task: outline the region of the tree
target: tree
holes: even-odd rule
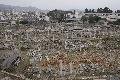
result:
[[[97,13],[104,13],[102,8],[98,8],[97,11]]]
[[[22,20],[24,21],[20,21],[20,24],[24,24],[22,25],[28,24],[28,21],[26,20]]]
[[[19,26],[20,23],[17,19],[16,24],[16,26]]]
[[[19,26],[20,23],[18,19],[16,22],[16,29],[19,29],[20,25]]]
[[[85,9],[85,13],[88,13],[89,12],[87,8]]]
[[[86,16],[82,16],[81,20],[83,21],[83,25],[87,20],[87,17]]]
[[[98,13],[104,13],[102,8],[100,8],[100,12]]]
[[[94,16],[90,15],[88,19],[90,24],[95,23]]]
[[[96,10],[92,9],[92,13],[95,13],[95,11]]]
[[[106,6],[103,10],[104,13],[112,13],[114,11],[111,10],[107,7]]]
[[[116,13],[120,13],[120,10],[117,10]]]
[[[107,7],[106,6],[103,10],[104,13],[108,13],[109,12],[109,8]]]
[[[89,13],[93,12],[91,11],[93,10],[89,9]]]
[[[90,24],[95,23],[97,23],[101,18],[97,16],[90,15],[88,19]]]
[[[101,20],[101,17],[95,16],[94,17],[95,22],[99,22],[97,21]]]
[[[117,21],[113,21],[109,22],[109,24],[118,25],[120,25],[120,19],[115,20]]]
[[[55,10],[48,12],[48,14],[47,15],[51,18],[49,19],[54,20],[60,22],[64,22],[66,19],[66,14],[70,12],[66,11],[64,11],[55,9]],[[71,13],[72,13],[72,12],[71,11]]]
[[[120,25],[120,19],[117,19],[117,21],[111,22],[115,25]]]
[[[100,13],[101,12],[99,8],[97,9],[97,13]]]
[[[113,11],[107,7],[103,8],[105,9],[99,8],[97,9],[97,13],[112,13]]]

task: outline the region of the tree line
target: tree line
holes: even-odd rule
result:
[[[100,18],[102,17],[90,15],[89,17],[83,16],[82,16],[81,20],[83,23],[84,24],[86,22],[90,23],[88,24],[93,24],[98,22],[102,19]]]
[[[98,8],[97,10],[93,9],[89,9],[87,8],[85,9],[85,13],[112,13],[114,11],[107,7],[104,8]]]
[[[66,11],[60,10],[54,9],[56,10],[53,10],[47,13],[47,17],[48,15],[52,21],[53,20],[59,22],[64,22],[66,20],[67,16],[66,16],[68,13],[75,14],[71,11]]]

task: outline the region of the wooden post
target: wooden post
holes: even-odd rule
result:
[[[53,33],[53,41],[55,41],[55,37]]]
[[[8,37],[5,33],[5,38],[7,42],[8,38]]]
[[[70,74],[74,73],[73,72],[73,64],[71,63],[69,63],[70,67]]]
[[[92,38],[92,33],[90,32],[89,36],[90,34],[90,38]]]
[[[10,39],[12,40],[12,35],[10,35]]]
[[[83,36],[82,31],[81,33],[81,39]]]
[[[63,74],[62,69],[63,71],[63,67],[62,60],[59,60],[60,64],[59,67],[60,65],[60,75],[62,75]]]
[[[29,35],[27,31],[26,36],[27,34],[27,40],[29,40]]]

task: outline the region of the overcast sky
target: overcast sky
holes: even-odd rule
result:
[[[0,4],[14,5],[17,6],[31,6],[36,7],[40,9],[78,9],[93,8],[97,8],[102,7],[102,8],[106,6],[112,9],[120,9],[120,0],[0,0]]]

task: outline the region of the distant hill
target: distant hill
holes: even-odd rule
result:
[[[14,6],[8,5],[0,4],[0,10],[9,10],[22,11],[36,11],[45,12],[45,13],[49,11],[47,10],[41,10],[35,7],[26,7]]]

